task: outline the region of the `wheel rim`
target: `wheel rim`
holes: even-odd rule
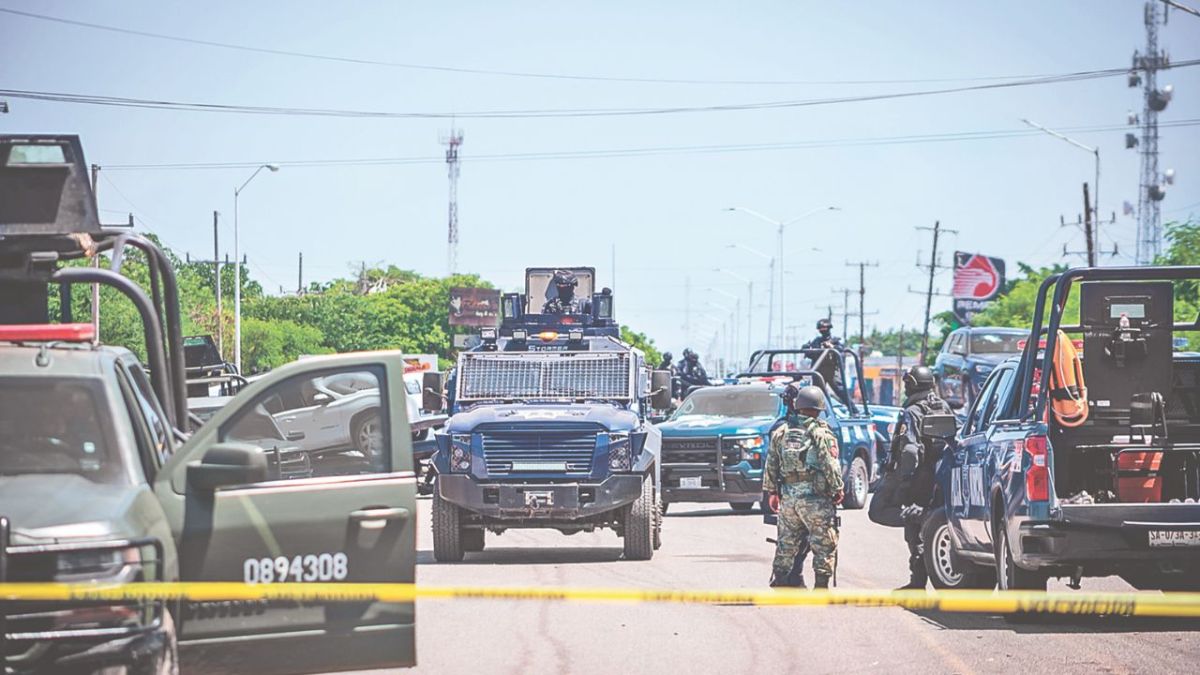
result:
[[[960,585],[963,580],[963,574],[957,571],[955,567],[952,545],[949,529],[947,525],[941,525],[935,532],[933,544],[934,563],[935,571],[942,582],[948,586],[953,587]]]
[[[381,450],[383,443],[381,427],[378,417],[371,417],[360,425],[358,433],[358,442],[360,450],[369,457],[375,457],[381,454]]]
[[[852,487],[857,503],[864,503],[867,497],[868,489],[865,467],[864,469],[860,464],[858,469],[854,473],[852,479]]]

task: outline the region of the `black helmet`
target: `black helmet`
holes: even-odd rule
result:
[[[556,286],[561,287],[565,286],[576,287],[578,286],[578,281],[575,274],[569,270],[556,270],[553,275],[552,283]]]
[[[682,358],[685,360],[694,360],[697,355],[689,348],[685,348],[682,353]]]
[[[817,322],[816,327],[819,333],[824,333],[832,331],[833,325],[829,318],[822,318]]]
[[[670,351],[662,353],[662,360],[665,362],[671,362],[673,359],[673,355]]]
[[[933,372],[929,367],[921,365],[916,365],[909,369],[903,377],[904,390],[907,395],[911,395],[928,391],[933,389],[935,385],[935,380]]]
[[[823,410],[825,406],[825,394],[820,388],[812,385],[802,386],[796,383],[790,383],[784,390],[781,395],[786,406],[792,411],[810,409]]]

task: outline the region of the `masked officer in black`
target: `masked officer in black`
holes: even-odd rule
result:
[[[657,370],[671,372],[673,376],[675,372],[675,367],[673,361],[673,354],[670,352],[663,352],[661,363],[658,365]]]
[[[817,323],[818,335],[802,347],[805,351],[805,356],[815,363],[820,359],[820,364],[817,370],[822,376],[838,398],[844,403],[849,404],[849,397],[844,384],[841,350],[845,348],[841,339],[832,335],[832,322],[827,318],[822,318]],[[837,351],[825,352],[830,349]]]
[[[905,399],[899,421],[892,440],[889,470],[896,473],[897,485],[894,495],[889,500],[892,508],[898,508],[904,524],[904,536],[909,549],[910,582],[901,589],[924,589],[928,580],[922,553],[921,529],[934,495],[936,465],[945,447],[945,442],[922,436],[922,423],[927,414],[953,414],[951,407],[937,395],[932,369],[919,365],[911,368],[903,377]]]
[[[584,314],[590,312],[590,301],[580,299],[575,297],[575,292],[578,285],[578,280],[575,274],[569,270],[556,270],[551,281],[556,290],[556,296],[548,300],[544,305],[542,310],[543,314]]]
[[[707,386],[711,385],[706,372],[699,360],[699,356],[689,348],[685,348],[682,359],[678,367],[678,376],[681,385],[682,393],[686,395],[688,389],[695,386]]]

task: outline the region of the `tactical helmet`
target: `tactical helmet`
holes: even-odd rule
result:
[[[662,353],[662,360],[665,362],[671,362],[673,359],[673,355],[670,351]]]
[[[693,361],[698,358],[697,354],[689,348],[685,348],[682,354],[682,358],[686,361]]]
[[[575,274],[569,270],[556,270],[553,276],[552,283],[556,286],[562,287],[563,286],[578,287],[578,280]]]
[[[909,369],[903,377],[903,381],[905,393],[910,395],[934,389],[935,384],[935,378],[932,370],[928,367],[921,365],[916,365]]]
[[[831,331],[833,326],[832,322],[827,318],[822,318],[817,322],[816,327],[819,332],[823,333]]]
[[[825,410],[825,394],[820,388],[812,385],[802,387],[796,383],[789,383],[782,394],[783,401],[791,411],[810,409]]]

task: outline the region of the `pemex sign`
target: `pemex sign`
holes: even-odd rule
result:
[[[971,324],[974,317],[989,306],[1004,287],[1005,279],[1005,265],[1002,259],[978,254],[963,252],[955,252],[953,287],[952,291],[954,312],[960,321],[966,325]]]

